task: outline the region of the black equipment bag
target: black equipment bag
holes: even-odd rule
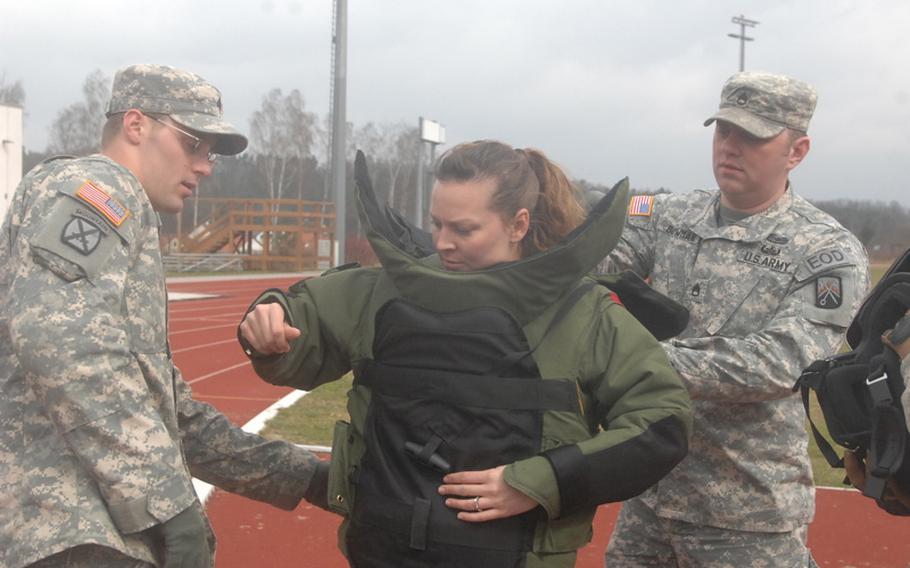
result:
[[[910,511],[882,499],[887,478],[892,477],[902,486],[910,488],[910,447],[910,441],[900,400],[904,385],[900,372],[901,361],[892,348],[886,348],[881,339],[882,334],[893,327],[910,308],[910,249],[894,262],[860,307],[847,330],[846,339],[851,351],[826,359],[816,361],[804,370],[794,386],[794,391],[800,391],[813,434],[819,448],[831,467],[843,469],[844,463],[813,422],[809,409],[809,391],[815,391],[829,433],[834,442],[866,458],[869,472],[863,494],[876,500],[880,507],[894,514],[910,515]]]

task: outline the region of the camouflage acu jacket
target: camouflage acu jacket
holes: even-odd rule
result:
[[[0,534],[0,565],[15,568],[85,542],[111,547],[143,561],[156,562],[158,553],[142,531],[197,503],[189,472],[216,485],[287,508],[295,507],[308,485],[315,457],[291,445],[246,434],[210,406],[196,402],[173,364],[167,343],[166,293],[158,244],[158,218],[138,181],[130,172],[102,155],[79,159],[59,159],[43,164],[25,176],[16,193],[0,236]]]
[[[695,410],[694,434],[689,454],[677,468],[642,497],[664,517],[731,529],[774,532],[791,530],[810,521],[814,511],[814,494],[802,405],[790,390],[801,370],[816,359],[835,353],[852,316],[869,286],[868,265],[863,246],[844,227],[790,190],[770,209],[727,226],[717,226],[718,192],[699,191],[634,200],[622,239],[607,260],[612,269],[628,268],[650,279],[654,288],[690,308],[689,326],[679,337],[663,343],[670,359],[688,387]]]
[[[905,390],[901,397],[902,404],[904,411],[908,429],[910,431],[910,357],[903,359],[901,366],[901,372],[905,385]]]

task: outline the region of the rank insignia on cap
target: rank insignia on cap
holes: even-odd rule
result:
[[[842,283],[840,277],[825,276],[816,278],[816,306],[823,309],[834,309],[839,308],[842,304]]]
[[[631,198],[629,205],[628,214],[631,216],[640,216],[647,217],[651,216],[653,207],[653,196],[647,195],[636,195]]]
[[[130,213],[122,204],[103,190],[94,185],[91,181],[86,180],[80,188],[76,191],[76,196],[90,205],[104,216],[115,226],[120,226]]]
[[[102,232],[100,228],[89,220],[79,217],[74,216],[64,227],[61,236],[61,241],[83,255],[87,256],[96,249],[102,237]]]

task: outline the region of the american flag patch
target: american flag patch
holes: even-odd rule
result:
[[[647,195],[636,195],[631,198],[629,205],[628,214],[631,216],[649,216],[652,214],[653,202],[653,196]]]
[[[76,196],[92,206],[115,225],[119,227],[131,213],[118,201],[103,190],[86,180],[80,188],[76,191]]]

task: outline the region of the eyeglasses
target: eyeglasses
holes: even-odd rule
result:
[[[168,122],[166,122],[152,115],[145,115],[154,121],[173,129],[182,134],[191,140],[192,144],[188,146],[191,154],[197,154],[203,140],[196,136]],[[207,158],[210,163],[216,162],[218,155],[210,150],[207,154]]]

